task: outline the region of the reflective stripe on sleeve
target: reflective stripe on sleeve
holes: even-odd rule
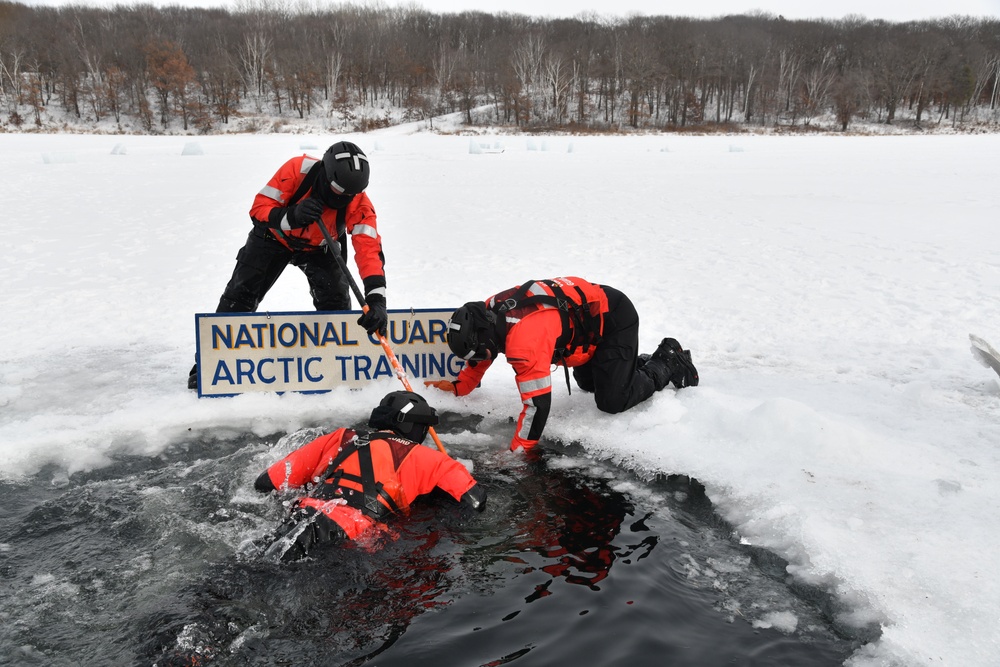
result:
[[[306,173],[320,160],[306,157],[308,158],[304,158],[302,163],[300,173]]]
[[[277,188],[270,186],[265,186],[258,194],[265,196],[274,200],[282,204],[285,204],[285,200],[282,195],[282,191]]]
[[[386,293],[386,287],[377,287],[369,291],[366,295],[366,299],[370,297],[371,295],[376,294],[380,295],[385,297]]]
[[[350,233],[352,235],[362,234],[368,236],[372,238],[378,238],[377,230],[373,227],[368,225],[363,224],[359,224],[354,226]]]

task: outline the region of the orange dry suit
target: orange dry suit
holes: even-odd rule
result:
[[[314,193],[312,185],[322,180],[319,173],[323,168],[322,161],[303,154],[286,161],[256,196],[249,212],[255,223],[265,226],[278,241],[293,251],[308,251],[321,249],[327,244],[322,231],[315,225],[294,229],[282,228],[286,208],[313,195],[320,199],[324,193]],[[384,262],[381,240],[377,228],[377,219],[372,203],[365,192],[361,192],[343,209],[328,208],[322,213],[321,222],[336,240],[346,243],[346,235],[350,235],[356,261],[366,294],[376,291],[384,294],[385,283]]]
[[[517,384],[523,405],[510,446],[512,450],[522,447],[529,449],[538,444],[550,411],[552,383],[551,371],[554,364],[569,368],[583,365],[592,360],[603,331],[604,315],[609,311],[608,299],[602,287],[577,277],[561,277],[550,280],[531,281],[489,297],[486,301],[487,308],[497,313],[498,347],[515,371]],[[459,374],[454,384],[456,396],[465,396],[477,386],[492,363],[491,359],[466,366]]]
[[[439,488],[457,501],[477,483],[463,465],[445,454],[389,432],[359,434],[352,429],[342,428],[311,441],[269,467],[254,486],[261,491],[301,488],[311,483],[317,484],[311,494],[296,501],[299,508],[312,508],[337,524],[349,539],[383,530],[382,522],[395,513],[408,514],[411,503],[419,496]]]

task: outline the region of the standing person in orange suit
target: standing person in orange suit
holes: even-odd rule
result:
[[[253,227],[238,254],[232,276],[220,299],[216,313],[254,312],[289,263],[298,267],[306,276],[315,308],[324,311],[350,310],[349,282],[332,253],[340,253],[346,260],[346,239],[350,235],[356,261],[363,283],[368,310],[357,321],[369,334],[378,333],[385,335],[387,327],[385,261],[374,208],[365,191],[369,184],[370,168],[366,154],[354,143],[342,141],[332,145],[320,160],[303,154],[286,161],[256,196],[249,212]],[[188,388],[197,389],[197,367],[196,363],[189,373]],[[328,249],[320,224],[327,228],[337,247]]]

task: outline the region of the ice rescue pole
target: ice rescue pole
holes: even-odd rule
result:
[[[341,253],[333,250],[338,247],[338,243],[334,241],[329,231],[320,219],[315,223],[320,227],[327,243],[326,251],[332,254],[346,277],[354,294],[361,306],[363,312],[367,312],[369,308]],[[377,337],[388,359],[406,390],[412,392],[413,391],[404,370],[398,361],[385,337],[376,331]],[[446,451],[433,426],[429,426],[428,431],[440,451],[447,455]]]

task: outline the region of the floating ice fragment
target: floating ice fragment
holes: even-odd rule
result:
[[[794,632],[797,626],[798,620],[794,613],[787,611],[779,611],[765,614],[761,619],[753,621],[752,625],[757,628],[773,628],[786,633]]]

